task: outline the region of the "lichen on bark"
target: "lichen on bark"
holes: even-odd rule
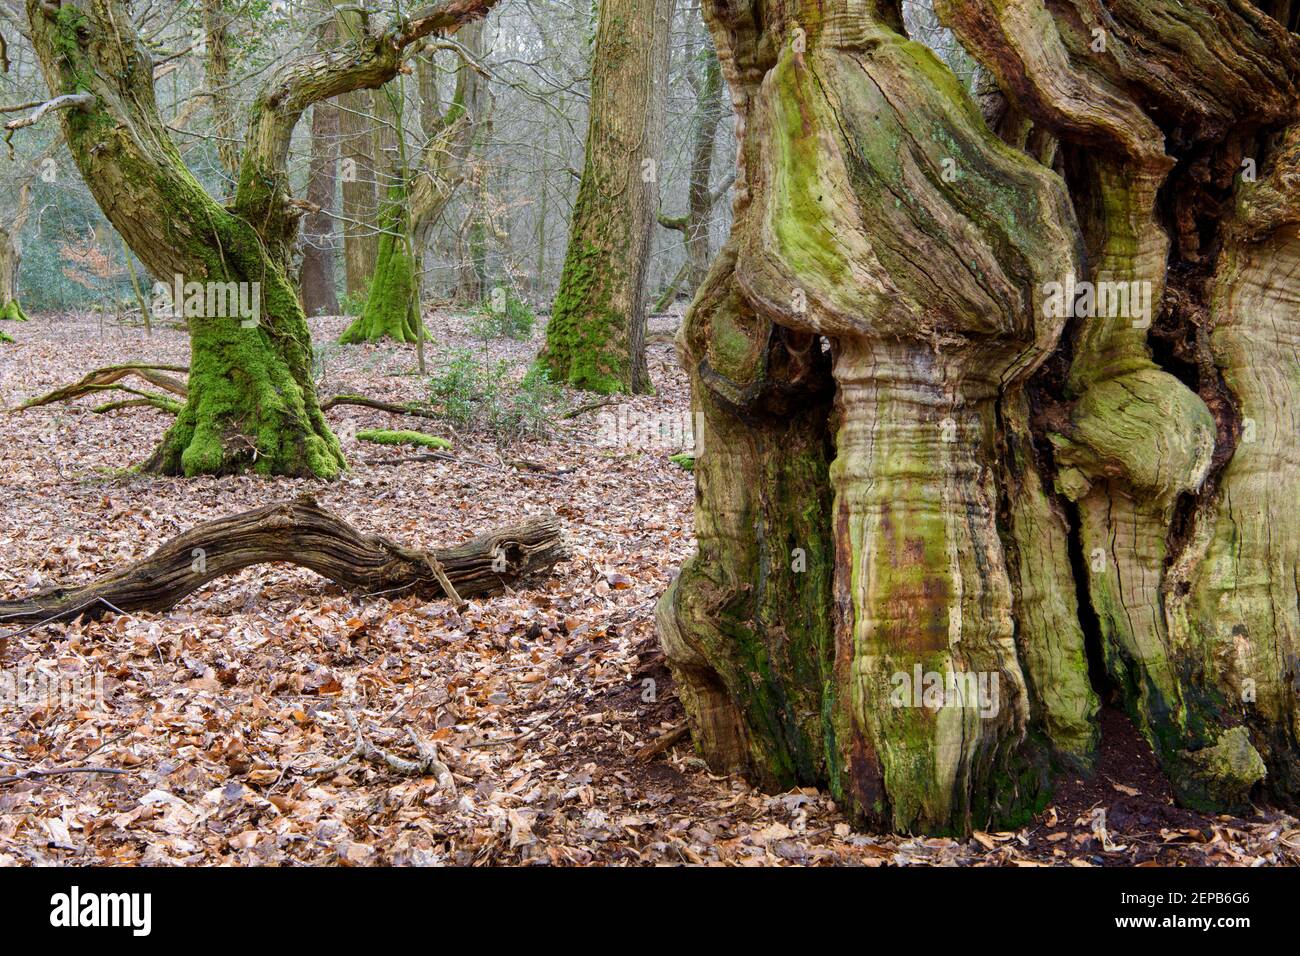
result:
[[[1049,763],[1087,774],[1097,756],[1099,695],[1089,676],[1093,644],[1117,696],[1153,747],[1184,805],[1239,810],[1263,785],[1285,804],[1297,801],[1295,532],[1287,501],[1294,467],[1292,291],[1297,220],[1287,189],[1299,149],[1279,132],[1300,118],[1296,24],[1220,0],[1108,4],[939,0],[937,9],[1009,104],[992,133],[960,83],[929,51],[904,39],[897,3],[793,0],[705,5],[736,112],[739,148],[734,229],[678,340],[706,428],[696,467],[698,549],[659,606],[659,628],[701,751],[716,769],[742,770],[767,787],[822,783],[866,826],[940,833],[1022,821],[1046,798]],[[910,674],[997,678],[998,708],[898,693]],[[1102,286],[1140,295],[1116,310],[1090,294]],[[1248,150],[1267,175],[1257,187],[1235,173]],[[1090,293],[1060,309],[1060,288],[1079,282]],[[796,496],[772,477],[796,475],[807,487]],[[785,573],[793,549],[807,576]],[[773,395],[782,396],[778,421],[767,421]]]

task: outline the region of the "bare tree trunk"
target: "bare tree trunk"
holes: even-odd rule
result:
[[[300,283],[304,309],[308,315],[338,315],[340,310],[336,288],[335,272],[333,207],[335,194],[338,153],[338,110],[333,104],[320,103],[313,107],[312,132],[312,156],[306,201],[320,208],[320,212],[311,212],[304,218],[304,249]]]
[[[684,284],[685,291],[691,296],[701,286],[707,273],[711,256],[709,227],[716,199],[711,188],[713,161],[717,129],[722,113],[722,85],[721,66],[711,45],[706,42],[699,54],[700,75],[693,82],[697,97],[690,170],[688,204],[684,235],[687,255],[687,268]]]
[[[362,295],[367,291],[376,266],[378,251],[378,209],[377,188],[378,176],[374,151],[375,142],[371,118],[373,95],[370,90],[347,93],[339,98],[340,126],[341,181],[346,289],[350,296]]]
[[[334,211],[339,148],[339,109],[333,102],[318,102],[312,108],[311,141],[311,158],[306,199],[319,212],[309,212],[303,223],[303,255],[300,284],[303,307],[307,315],[337,315],[340,311],[335,280]],[[327,47],[333,43],[336,31],[331,22],[322,28],[322,41]]]
[[[22,258],[20,236],[30,213],[32,181],[30,177],[23,181],[19,188],[17,208],[7,224],[0,228],[0,320],[15,321],[26,321],[27,317],[18,299],[18,276]]]
[[[204,80],[211,110],[212,130],[221,167],[233,192],[240,165],[240,149],[237,140],[238,118],[233,106],[229,27],[230,15],[223,9],[223,0],[203,0],[203,12],[206,50]]]
[[[658,210],[658,172],[666,91],[668,37],[674,0],[601,0],[592,69],[592,90],[584,171],[574,211],[565,263],[540,359],[558,381],[597,392],[645,392],[651,390],[644,349],[647,298],[646,281],[652,234]]]

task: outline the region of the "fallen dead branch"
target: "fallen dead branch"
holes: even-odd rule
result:
[[[88,767],[57,768],[49,769],[31,769],[17,774],[0,776],[0,786],[24,780],[84,773],[94,774],[125,775],[132,771],[125,769],[95,766]]]
[[[382,765],[399,774],[409,776],[435,776],[440,787],[455,794],[456,790],[454,778],[448,766],[438,758],[436,746],[433,742],[424,743],[411,727],[405,729],[420,759],[411,760],[390,753],[375,745],[367,739],[357,718],[350,709],[344,712],[355,737],[355,744],[353,750],[336,762],[315,773],[316,776],[328,776],[338,772],[354,759],[361,759]]]
[[[570,420],[580,416],[588,412],[613,405],[622,404],[623,399],[617,398],[610,398],[586,403],[575,408],[567,412],[560,416],[561,420]]]
[[[459,545],[430,552],[413,549],[376,535],[365,535],[319,506],[311,496],[303,497],[204,523],[166,542],[149,557],[81,586],[53,588],[23,599],[0,602],[0,622],[10,624],[41,623],[82,614],[96,616],[110,610],[122,612],[166,610],[209,581],[256,564],[283,562],[305,567],[353,591],[366,594],[413,592],[425,596],[444,595],[454,600],[493,593],[548,571],[568,554],[557,517],[538,517],[489,533]],[[444,572],[446,584],[440,584],[437,568]]]
[[[104,367],[94,370],[76,382],[24,402],[17,407],[19,411],[77,398],[89,394],[112,390],[120,390],[151,399],[158,398],[120,384],[123,379],[135,377],[182,398],[188,395],[187,385],[166,372],[188,372],[187,366],[148,364],[123,364]]]
[[[328,411],[337,406],[345,405],[356,406],[374,409],[396,414],[433,419],[441,417],[435,412],[412,404],[404,404],[388,402],[353,394],[341,394],[330,397],[321,403],[321,411]]]
[[[647,761],[659,754],[664,752],[689,735],[689,725],[685,722],[659,736],[653,741],[638,750],[635,755],[636,759],[640,761]]]

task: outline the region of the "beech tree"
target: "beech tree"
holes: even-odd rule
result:
[[[408,172],[401,102],[403,95],[400,79],[378,95],[393,97],[397,107],[388,111],[397,120],[385,201],[380,213],[381,233],[376,267],[362,314],[343,332],[340,341],[344,344],[392,339],[399,342],[416,342],[421,339],[420,296],[420,264],[430,225],[441,213],[464,177],[466,159],[482,104],[483,82],[476,59],[482,55],[482,25],[473,23],[462,31],[462,61],[457,69],[455,90],[445,111],[438,113],[436,101],[437,91],[429,56],[418,61],[422,144]]]
[[[446,0],[381,25],[362,12],[358,32],[333,49],[297,57],[274,71],[253,103],[234,198],[223,206],[204,191],[184,165],[154,102],[153,60],[137,36],[125,0],[28,0],[26,8],[32,43],[53,98],[43,109],[57,109],[70,153],[101,210],[148,269],[160,280],[258,284],[261,312],[255,324],[212,315],[189,318],[192,351],[187,402],[146,467],[162,474],[222,474],[250,469],[269,474],[334,477],[344,465],[343,456],[320,411],[310,374],[311,344],[302,307],[288,276],[300,213],[290,196],[286,166],[290,137],[302,113],[314,103],[351,91],[378,88],[400,73],[408,47],[433,33],[448,33],[484,15],[494,0]]]
[[[763,786],[826,785],[861,825],[942,834],[1017,823],[1045,804],[1052,767],[1087,770],[1097,757],[1099,696],[1089,680],[1090,656],[1159,759],[1180,803],[1199,809],[1236,810],[1261,789],[1289,805],[1300,795],[1300,608],[1297,597],[1297,366],[1294,330],[1300,248],[1300,92],[1296,5],[1232,0],[940,0],[936,10],[998,91],[984,103],[996,133],[966,88],[929,49],[907,38],[899,4],[890,0],[711,0],[705,9],[737,113],[740,142],[734,226],[678,336],[704,432],[697,467],[697,549],[659,605],[659,629],[699,746],[714,769],[743,771]]]
[[[571,221],[566,257],[540,360],[556,380],[597,392],[645,392],[651,388],[644,353],[647,261],[658,209],[657,168],[662,131],[669,31],[674,0],[601,0],[592,63],[592,90],[583,176]]]

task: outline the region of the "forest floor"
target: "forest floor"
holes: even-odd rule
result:
[[[434,431],[451,439],[456,460],[365,465],[359,458],[401,455],[347,442],[353,470],[334,484],[250,478],[157,479],[123,470],[145,458],[170,421],[152,408],[93,414],[100,397],[0,417],[0,598],[18,597],[54,583],[78,583],[137,558],[196,523],[310,492],[327,508],[360,529],[423,547],[452,544],[531,515],[554,512],[564,520],[573,558],[526,590],[471,602],[459,613],[448,602],[356,596],[300,568],[262,565],[211,583],[172,610],[46,625],[0,639],[0,675],[55,674],[69,687],[80,677],[101,681],[103,702],[0,700],[0,864],[741,864],[973,865],[1300,864],[1300,822],[1266,807],[1247,819],[1192,813],[1175,807],[1153,757],[1124,715],[1108,710],[1101,765],[1093,778],[1058,780],[1056,803],[1025,829],[958,840],[856,835],[826,794],[811,789],[764,795],[737,778],[712,776],[684,739],[646,759],[636,752],[681,725],[683,717],[653,631],[655,601],[692,547],[693,479],[667,457],[679,448],[602,447],[596,440],[601,409],[556,424],[550,437],[500,448],[489,434],[456,434],[433,423],[350,406],[330,411],[332,424]],[[187,338],[177,330],[140,331],[61,315],[10,328],[18,344],[0,346],[0,404],[6,409],[109,363],[189,361]],[[414,347],[324,348],[320,394],[354,392],[398,402],[426,398],[426,380],[413,374]],[[407,729],[436,746],[455,776],[456,790],[361,759],[336,766],[354,748],[347,713],[360,718],[373,744],[413,756]],[[437,371],[457,346],[487,353],[522,375],[539,342],[476,339],[467,316],[435,312],[430,320],[429,368]],[[682,416],[688,407],[687,385],[669,344],[649,347],[656,395],[623,399],[641,416]],[[326,317],[312,322],[317,342],[335,341],[346,320]],[[14,778],[32,770],[89,767],[117,771]],[[545,472],[510,467],[518,458],[539,464]]]

